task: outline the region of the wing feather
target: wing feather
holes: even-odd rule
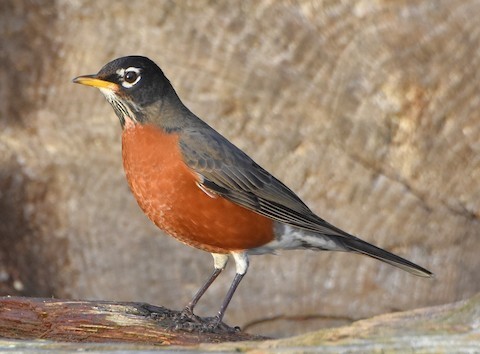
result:
[[[335,227],[313,213],[294,192],[256,163],[242,151],[222,136],[212,129],[202,129],[197,127],[197,129],[186,129],[181,132],[180,146],[185,163],[193,170],[202,177],[201,185],[223,197],[237,204],[274,220],[307,230],[328,235],[345,236],[351,236]]]

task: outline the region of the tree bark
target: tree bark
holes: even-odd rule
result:
[[[158,345],[191,345],[201,343],[209,343],[248,340],[255,340],[264,338],[243,333],[239,329],[223,326],[212,331],[205,331],[199,323],[191,322],[178,322],[181,312],[142,303],[128,303],[101,301],[82,301],[18,297],[1,297],[0,302],[0,337],[15,339],[45,339],[70,342],[128,342]]]
[[[8,348],[29,352],[41,350],[51,353],[84,350],[95,350],[105,352],[133,352],[139,350],[150,350],[160,346],[166,349],[178,349],[187,346],[189,351],[208,352],[240,352],[256,350],[263,353],[282,351],[309,352],[373,353],[382,352],[397,353],[480,352],[480,293],[470,299],[450,304],[403,312],[387,314],[356,322],[347,326],[325,329],[293,337],[275,340],[269,340],[226,328],[210,333],[175,329],[172,320],[179,312],[142,303],[120,303],[100,301],[79,301],[13,297],[0,297],[0,337],[11,339],[0,339],[0,351]]]

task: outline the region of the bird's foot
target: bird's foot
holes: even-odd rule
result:
[[[226,333],[224,332],[232,333],[236,333],[242,330],[238,327],[231,327],[226,324],[220,320],[219,316],[211,317],[201,317],[194,314],[191,308],[187,306],[175,319],[175,329],[181,330],[192,331],[196,331],[210,333]]]
[[[198,324],[203,322],[201,317],[198,316],[194,314],[192,308],[191,308],[188,306],[183,309],[184,310],[180,313],[180,317],[179,320],[182,321],[187,321],[191,322],[198,323]]]
[[[233,333],[240,332],[241,328],[237,326],[233,327],[231,327],[224,323],[219,317],[220,316],[213,316],[215,317],[210,317],[202,318],[203,322],[203,324],[202,328],[203,328],[205,332],[224,332]]]
[[[240,327],[231,327],[221,321],[219,316],[211,317],[202,317],[195,315],[190,307],[188,306],[181,311],[170,310],[163,307],[155,306],[147,304],[143,304],[137,308],[138,313],[152,318],[163,323],[163,326],[168,327],[174,330],[179,330],[189,332],[212,333],[231,333],[229,334],[241,332]]]

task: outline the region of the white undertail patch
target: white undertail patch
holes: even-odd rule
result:
[[[305,230],[282,223],[276,222],[274,227],[275,233],[275,239],[267,244],[257,248],[252,249],[247,252],[250,254],[255,254],[274,253],[278,250],[311,249],[334,251],[345,251],[346,249],[339,243],[335,241],[336,236],[329,236]]]

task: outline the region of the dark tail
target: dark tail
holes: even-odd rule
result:
[[[350,238],[342,238],[341,240],[346,249],[354,252],[363,254],[387,263],[394,266],[404,270],[418,276],[427,277],[432,277],[435,275],[433,273],[407,260],[387,251],[375,246],[355,237]]]

